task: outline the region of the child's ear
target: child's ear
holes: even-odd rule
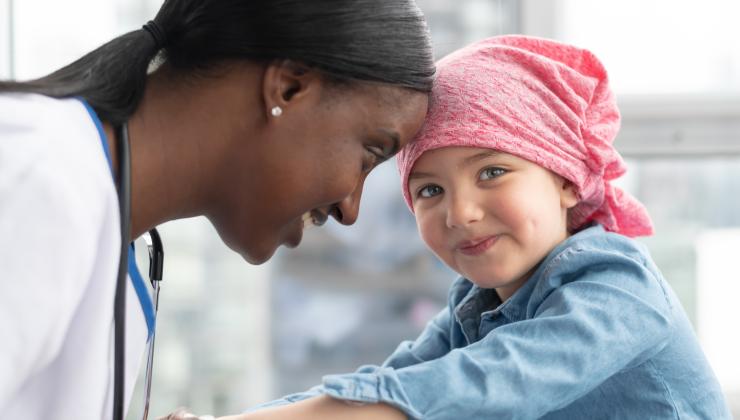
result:
[[[560,192],[561,200],[561,207],[565,209],[569,209],[574,207],[578,204],[579,200],[577,190],[574,184],[570,181],[564,178],[561,178]]]

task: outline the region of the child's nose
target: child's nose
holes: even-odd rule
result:
[[[457,228],[464,227],[481,220],[484,215],[483,209],[475,199],[463,193],[451,194],[447,212],[447,218],[446,223],[448,228]]]

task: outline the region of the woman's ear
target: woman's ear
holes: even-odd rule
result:
[[[574,207],[578,204],[579,200],[578,193],[576,188],[574,184],[570,181],[566,179],[561,177],[560,187],[561,207],[564,209],[570,209]]]
[[[263,100],[265,105],[265,111],[267,115],[278,116],[285,112],[289,112],[292,105],[318,93],[319,76],[317,72],[291,60],[284,59],[270,62],[265,68],[262,83]],[[277,112],[273,111],[276,107],[280,108]]]

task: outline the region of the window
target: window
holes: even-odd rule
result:
[[[604,61],[618,96],[623,117],[622,129],[614,145],[629,159],[630,175],[624,184],[648,207],[656,226],[656,235],[645,239],[658,265],[678,295],[694,325],[703,347],[728,397],[735,416],[740,415],[740,346],[734,320],[740,319],[740,312],[730,300],[736,296],[740,273],[733,263],[740,254],[740,141],[740,43],[740,29],[733,19],[740,11],[740,3],[726,0],[712,0],[703,2],[658,0],[649,2],[600,0],[590,1],[561,0],[551,3],[554,18],[545,27],[549,36],[592,49]]]

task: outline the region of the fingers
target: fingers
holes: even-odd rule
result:
[[[164,417],[159,418],[156,420],[215,420],[215,417],[211,415],[206,415],[198,416],[194,414],[190,413],[184,408],[180,408],[174,412]]]

